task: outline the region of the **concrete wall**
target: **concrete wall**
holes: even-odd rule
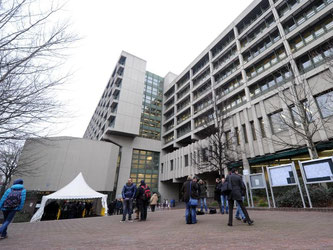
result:
[[[142,102],[143,98],[145,77],[146,67],[146,61],[145,61],[126,52],[122,52],[122,55],[126,57],[126,61],[120,93],[117,113],[115,126],[112,130],[130,134],[139,135],[139,131],[142,108]]]
[[[36,169],[36,174],[28,176],[23,176],[25,184],[26,190],[54,191],[58,190],[70,182],[81,172],[90,187],[98,191],[112,191],[114,182],[117,158],[119,147],[111,143],[95,141],[71,137],[54,137],[56,138],[40,139],[41,140],[30,139],[26,141],[19,164],[29,164],[29,167]]]

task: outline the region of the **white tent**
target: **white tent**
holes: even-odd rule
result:
[[[102,207],[104,210],[104,215],[108,214],[107,213],[107,195],[94,191],[91,187],[90,188],[84,179],[82,173],[79,173],[77,177],[64,187],[59,190],[58,191],[46,196],[43,196],[40,207],[37,211],[32,218],[30,222],[35,222],[40,220],[44,212],[44,208],[46,204],[49,199],[54,200],[63,200],[94,199],[101,199]]]

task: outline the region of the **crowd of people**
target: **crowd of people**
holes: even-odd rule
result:
[[[122,198],[116,199],[108,205],[110,215],[116,214],[117,215],[122,214],[122,222],[128,221],[133,222],[132,215],[135,208],[136,221],[147,221],[147,212],[149,205],[153,213],[157,207],[162,208],[168,208],[175,205],[174,199],[170,203],[165,198],[162,204],[159,200],[157,193],[151,194],[151,190],[143,179],[137,188],[130,177],[122,190]],[[214,199],[218,202],[221,214],[229,214],[228,226],[232,226],[233,222],[233,211],[234,203],[237,203],[237,208],[235,218],[251,225],[253,224],[243,203],[246,192],[246,187],[241,177],[236,169],[233,169],[226,178],[216,179],[214,194]],[[199,180],[195,175],[194,177],[188,176],[187,180],[182,187],[183,199],[186,205],[185,214],[185,220],[187,224],[197,224],[196,213],[208,213],[207,200],[207,186],[204,180]],[[6,191],[0,201],[0,210],[2,210],[4,215],[4,221],[0,229],[0,239],[7,238],[7,229],[14,217],[16,212],[22,210],[26,196],[26,191],[24,188],[22,178],[14,181],[12,186]],[[91,202],[75,201],[66,201],[60,204],[55,200],[46,205],[44,214],[42,220],[80,218],[92,215],[93,206]],[[197,211],[198,204],[200,201],[200,210]]]
[[[246,191],[246,187],[241,177],[236,169],[233,169],[227,176],[226,178],[216,179],[216,183],[214,193],[214,199],[218,202],[221,214],[229,214],[228,226],[232,226],[233,222],[233,210],[234,204],[236,201],[237,207],[235,217],[237,220],[241,220],[249,225],[253,225],[253,221],[250,218],[248,213],[243,203]],[[185,214],[185,218],[186,224],[197,224],[197,218],[196,220],[198,202],[200,201],[201,208],[200,212],[203,212],[203,206],[207,214],[207,210],[206,200],[207,194],[207,188],[202,180],[198,181],[198,177],[194,176],[195,177],[188,176],[187,181],[182,185],[183,198],[186,205]]]
[[[49,203],[45,206],[43,215],[41,219],[42,220],[49,220],[66,219],[81,218],[85,217],[92,216],[93,212],[92,206],[93,208],[93,206],[92,202],[78,201],[68,201],[70,200],[62,202],[58,201],[53,201]]]

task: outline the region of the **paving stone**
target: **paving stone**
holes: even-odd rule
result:
[[[333,249],[333,218],[330,213],[321,212],[293,211],[249,211],[251,218],[255,221],[253,226],[249,226],[240,221],[234,220],[232,228],[227,226],[228,215],[214,214],[197,216],[199,222],[194,225],[185,225],[184,209],[158,211],[153,213],[148,213],[148,218],[146,222],[120,223],[121,216],[114,216],[54,221],[46,221],[34,223],[19,223],[11,224],[8,230],[9,237],[0,241],[0,249],[112,249],[238,249]]]

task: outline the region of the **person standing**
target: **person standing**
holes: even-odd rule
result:
[[[4,222],[0,228],[0,232],[1,234],[0,239],[8,238],[7,237],[7,229],[9,225],[13,219],[17,211],[21,211],[23,207],[25,202],[26,196],[26,191],[24,188],[22,179],[18,179],[14,181],[12,186],[6,190],[0,201],[0,209],[2,210],[4,218]]]
[[[206,200],[207,198],[207,187],[204,181],[202,180],[199,181],[200,197],[200,204],[201,208],[200,211],[203,212],[203,207],[205,207],[205,213],[207,214],[208,212]]]
[[[224,214],[224,207],[227,215],[228,214],[228,210],[229,208],[228,203],[227,194],[221,190],[221,198],[220,196],[221,202],[221,213]],[[222,188],[222,187],[225,182],[225,178],[223,178],[221,179],[221,183],[220,187]]]
[[[135,197],[137,189],[135,184],[133,183],[131,178],[129,178],[127,183],[124,186],[122,190],[123,206],[123,216],[121,222],[125,222],[126,218],[127,213],[128,215],[128,221],[132,222],[132,214],[133,204],[133,200]]]
[[[187,181],[183,184],[182,189],[182,191],[184,195],[184,201],[186,205],[185,216],[186,220],[186,224],[195,224],[197,223],[196,216],[196,206],[191,206],[190,202],[190,198],[199,200],[199,188],[197,182],[197,177],[193,177],[193,181],[191,177],[192,176],[188,176]]]
[[[219,178],[216,178],[216,182],[214,192],[214,200],[217,201],[220,209],[220,213],[222,213],[221,206],[221,197],[220,184],[221,182]]]
[[[154,212],[155,210],[155,208],[158,202],[158,197],[157,193],[154,193],[151,198],[150,201],[151,211]]]
[[[246,189],[245,185],[242,180],[241,176],[238,175],[238,171],[236,169],[232,169],[232,173],[231,174],[227,176],[226,181],[231,189],[231,191],[228,195],[228,199],[230,208],[229,213],[229,219],[228,226],[232,226],[233,214],[233,209],[234,201],[236,200],[239,205],[244,213],[246,222],[250,225],[252,225],[253,221],[251,220],[245,207],[242,200],[242,190]]]
[[[140,221],[146,221],[147,217],[147,208],[151,197],[151,193],[150,189],[148,185],[146,185],[144,180],[141,180],[140,187],[139,185],[138,192],[138,202],[140,214]]]

